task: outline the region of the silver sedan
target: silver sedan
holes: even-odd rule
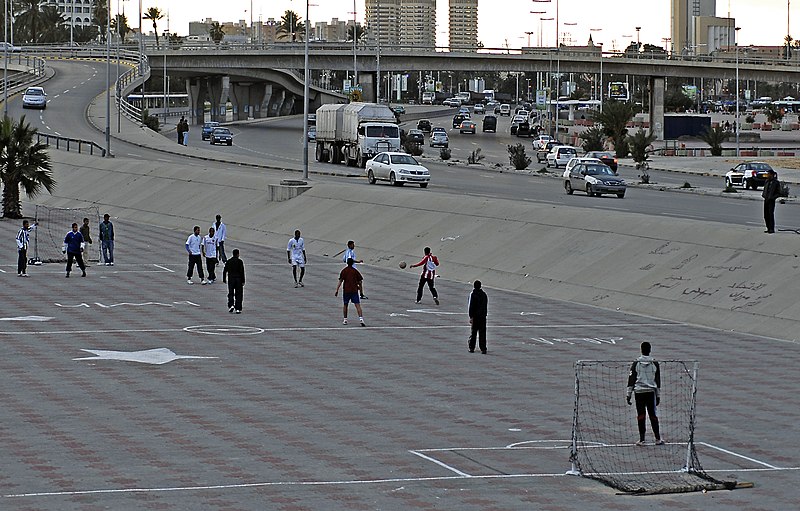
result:
[[[599,163],[579,163],[563,173],[565,192],[570,195],[576,190],[586,191],[587,196],[600,196],[603,194],[615,194],[620,198],[625,197],[626,187],[626,182],[612,171],[607,165]]]
[[[422,188],[426,188],[430,180],[430,173],[428,169],[420,164],[416,159],[406,153],[394,152],[382,152],[367,162],[366,169],[367,178],[370,184],[375,184],[377,180],[383,180],[387,181],[393,185],[400,186],[406,183],[418,184]]]

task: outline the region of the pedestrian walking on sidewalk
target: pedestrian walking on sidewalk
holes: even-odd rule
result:
[[[186,240],[185,247],[189,256],[188,261],[187,280],[187,284],[193,284],[192,278],[194,269],[196,266],[198,275],[201,280],[201,284],[205,285],[207,282],[205,279],[202,267],[202,238],[200,235],[200,226],[194,226],[192,234]]]
[[[423,266],[423,269],[420,278],[416,298],[416,304],[420,303],[423,293],[424,286],[427,284],[433,297],[435,303],[439,305],[438,293],[435,287],[434,280],[436,276],[436,269],[439,265],[439,261],[437,257],[431,253],[430,247],[424,247],[424,258],[419,262],[410,266],[411,268]]]
[[[183,144],[183,136],[184,130],[183,123],[185,122],[185,118],[182,116],[180,120],[178,122],[176,126],[178,144]]]
[[[225,264],[223,271],[223,283],[227,282],[228,286],[227,305],[228,303],[229,312],[239,314],[242,312],[243,293],[243,288],[245,284],[245,271],[243,262],[239,257],[239,250],[235,248],[232,252],[232,257]]]
[[[776,200],[780,197],[781,191],[781,185],[774,170],[770,169],[768,172],[768,178],[763,188],[762,196],[765,200],[764,205],[764,216],[766,227],[766,233],[771,234],[775,233],[775,220],[774,215]]]

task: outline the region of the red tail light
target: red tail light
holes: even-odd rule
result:
[[[752,172],[751,170],[751,176],[753,177],[757,177],[757,171],[753,170]]]

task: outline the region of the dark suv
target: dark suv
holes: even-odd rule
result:
[[[496,132],[497,122],[497,116],[490,114],[486,114],[483,120],[482,127],[483,132]]]
[[[460,128],[461,124],[464,120],[470,120],[470,116],[460,113],[456,114],[453,118],[453,128],[456,129]]]
[[[418,121],[417,125],[417,129],[425,133],[430,133],[432,129],[432,125],[429,119],[422,119]]]

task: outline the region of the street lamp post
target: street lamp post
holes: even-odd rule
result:
[[[641,49],[640,38],[640,34],[641,26],[637,26],[636,28],[635,26],[636,31],[637,43],[637,58],[639,57],[639,53]]]
[[[106,156],[111,156],[110,149],[110,76],[111,72],[110,55],[110,42],[111,36],[110,29],[111,13],[110,4],[107,4],[106,47],[106,98],[106,119],[105,132]]]
[[[306,0],[305,42],[304,49],[304,107],[303,139],[303,179],[308,179],[309,175],[308,148],[309,150],[308,137],[309,100],[309,81],[310,77],[309,66],[309,0]]]
[[[739,127],[739,118],[740,114],[739,101],[739,62],[738,39],[738,32],[741,27],[735,27],[735,37],[734,41],[736,58],[736,76],[735,81],[736,83],[735,88],[736,92],[735,109],[735,125],[736,155],[738,159],[740,152]]]
[[[524,32],[527,36],[527,46],[530,47],[531,45],[531,35],[535,33],[532,31],[526,31]]]
[[[4,97],[4,101],[3,105],[4,109],[4,117],[8,115],[8,49],[8,45],[6,44],[3,49],[4,63],[3,81]],[[4,40],[8,42],[8,3],[4,1]]]
[[[540,29],[538,37],[539,38],[538,45],[540,47],[544,46],[543,45],[542,32],[543,34],[543,22],[546,21],[553,21],[554,19],[553,17],[549,17],[545,18],[544,17],[540,17]]]
[[[598,95],[600,103],[600,111],[603,112],[603,43],[597,43],[600,47],[600,64],[599,87]],[[602,31],[602,28],[590,28],[590,32],[598,33],[598,32]]]
[[[377,38],[376,41],[376,102],[380,103],[381,98],[381,94],[380,90],[381,86],[380,54],[380,1],[377,2],[376,11]]]
[[[356,1],[354,0],[353,3],[353,53],[353,61],[354,71],[353,80],[351,88],[358,83],[357,62],[357,20]]]

